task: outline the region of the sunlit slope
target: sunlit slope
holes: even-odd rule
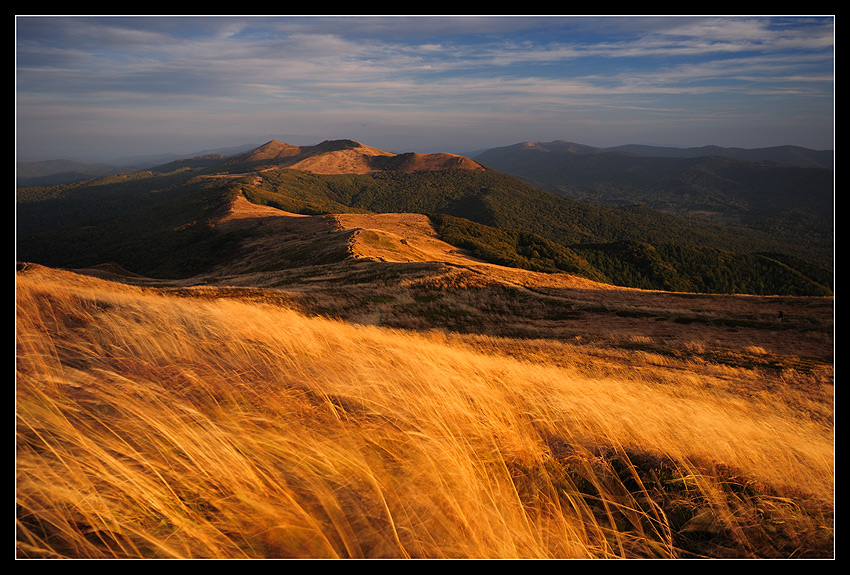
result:
[[[799,235],[789,242],[778,242],[771,234],[678,217],[637,206],[614,208],[578,202],[538,188],[460,156],[449,154],[390,154],[346,139],[304,147],[272,142],[244,154],[228,157],[204,157],[171,163],[152,169],[58,186],[16,189],[16,247],[18,259],[55,267],[80,268],[113,262],[134,273],[164,279],[186,278],[247,257],[242,245],[268,245],[269,229],[210,225],[235,197],[300,215],[416,213],[429,215],[440,239],[492,263],[536,271],[559,271],[614,285],[682,292],[820,296],[832,294],[832,244],[815,247]],[[338,260],[341,254],[332,247],[338,237],[322,238],[316,254],[306,253],[304,241],[287,255],[282,246],[295,239],[289,225],[276,248],[247,265],[260,268],[291,267],[300,259],[307,265]],[[374,248],[394,238],[364,234]],[[412,252],[411,262],[422,258]],[[403,248],[391,257],[405,255]]]
[[[241,192],[210,220],[212,228],[226,234],[243,233],[240,248],[220,265],[208,272],[175,284],[203,283],[252,286],[267,286],[278,281],[294,268],[300,268],[318,280],[325,274],[339,274],[338,266],[324,269],[316,267],[357,262],[436,264],[425,274],[431,276],[460,273],[468,277],[462,283],[468,284],[563,288],[620,289],[609,285],[568,273],[542,273],[494,263],[475,257],[468,251],[446,242],[440,236],[431,217],[416,213],[378,213],[364,212],[325,214],[311,216],[289,212],[265,205],[252,203]],[[415,282],[421,270],[415,266],[397,271]]]
[[[357,257],[367,257],[393,262],[417,262],[434,261],[458,264],[482,263],[457,248],[439,239],[429,218],[421,214],[399,213],[387,213],[385,214],[339,214],[334,217],[342,228],[356,231],[353,241],[353,254]]]
[[[831,276],[828,267],[816,266],[798,258],[775,253],[796,253],[801,245],[779,247],[768,238],[696,220],[688,221],[637,206],[615,209],[583,204],[543,191],[491,170],[408,174],[396,172],[323,176],[292,170],[268,171],[241,189],[249,201],[303,214],[342,213],[419,213],[439,217],[438,229],[441,239],[473,252],[477,257],[496,263],[541,271],[562,271],[617,285],[685,292],[774,294],[791,295],[831,295]]]
[[[234,294],[254,293],[257,299],[280,299],[307,313],[407,329],[443,329],[454,332],[529,338],[576,340],[662,351],[669,355],[698,356],[714,363],[722,356],[733,365],[761,365],[772,369],[832,364],[833,298],[680,294],[617,287],[565,273],[542,273],[484,262],[441,240],[427,217],[416,214],[345,214],[304,216],[250,203],[238,195],[225,210],[217,212],[211,221],[215,229],[244,238],[234,256],[204,275],[169,281],[128,275],[113,266],[100,266],[85,272],[141,285],[192,287],[188,294],[201,295],[205,285],[237,290]],[[740,355],[741,349],[759,347],[765,353]]]
[[[255,149],[245,153],[230,157],[222,166],[226,170],[236,172],[246,170],[262,172],[285,168],[325,175],[352,174],[367,174],[385,171],[393,171],[411,173],[416,172],[484,170],[477,162],[459,155],[446,153],[425,154],[412,152],[399,154],[385,151],[350,140],[328,140],[313,146],[298,146],[272,140]]]
[[[294,249],[288,242],[300,241],[304,248],[325,238],[327,247],[335,242],[350,257],[399,262],[417,261],[434,261],[469,264],[479,262],[455,247],[439,239],[429,218],[422,214],[398,213],[346,213],[310,216],[288,212],[272,207],[251,203],[240,193],[222,213],[212,220],[213,225],[222,231],[251,230],[243,252],[247,256],[272,251],[278,245],[281,252]],[[300,263],[308,265],[312,260],[305,256]],[[299,263],[294,257],[293,264]]]
[[[117,557],[518,557],[829,556],[832,552],[833,445],[831,383],[821,375],[778,373],[681,361],[637,353],[628,360],[591,347],[406,332],[305,316],[282,306],[217,297],[191,298],[30,266],[17,274],[17,491],[19,556]]]

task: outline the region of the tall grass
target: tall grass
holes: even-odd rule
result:
[[[307,557],[419,558],[580,558],[721,556],[762,557],[831,556],[832,549],[833,445],[831,425],[768,395],[746,399],[710,390],[711,375],[683,374],[680,385],[672,375],[647,377],[646,370],[589,372],[586,355],[536,354],[533,362],[493,351],[507,342],[458,345],[444,335],[390,330],[301,315],[289,309],[253,302],[182,298],[38,268],[18,274],[17,284],[17,544],[19,557],[154,557],[177,558]]]

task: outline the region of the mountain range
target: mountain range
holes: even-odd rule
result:
[[[533,271],[576,274],[594,281],[648,289],[734,293],[828,295],[832,288],[832,171],[825,167],[800,167],[767,160],[754,161],[723,157],[669,158],[598,149],[566,142],[525,144],[488,151],[471,158],[453,154],[390,153],[349,140],[329,140],[310,147],[273,141],[234,155],[209,154],[144,169],[59,185],[17,189],[17,259],[61,267],[85,267],[111,262],[135,273],[155,277],[185,277],[209,271],[245,257],[245,246],[258,239],[259,227],[220,227],[214,223],[239,200],[290,214],[326,218],[334,214],[405,213],[426,215],[440,239],[481,260]],[[304,261],[278,250],[279,258],[265,258],[263,270],[350,257],[350,251],[318,236],[322,245],[302,244],[299,249]],[[601,196],[613,189],[608,201],[590,201],[588,189]]]
[[[833,153],[790,146],[757,149],[721,148],[714,146],[684,149],[641,146],[622,146],[614,148],[596,148],[564,141],[546,142],[528,142],[486,151],[476,157],[478,161],[550,191],[578,200],[611,205],[641,204],[660,211],[736,223],[771,231],[778,221],[784,224],[796,223],[798,229],[830,229],[833,215],[834,191]]]

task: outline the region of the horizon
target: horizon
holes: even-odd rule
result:
[[[16,151],[19,162],[52,159],[104,160],[164,154],[182,155],[222,148],[262,144],[273,139],[296,145],[312,145],[325,140],[348,139],[393,152],[469,152],[530,141],[565,140],[602,148],[638,144],[684,148],[706,146],[755,148],[790,145],[819,150],[834,150],[834,17],[482,17],[64,17],[16,16]]]
[[[135,161],[147,162],[156,161],[159,157],[165,163],[179,159],[187,159],[207,154],[219,153],[226,156],[241,154],[263,146],[273,141],[277,141],[281,143],[306,147],[314,146],[324,142],[318,140],[307,142],[303,137],[295,136],[299,140],[304,140],[304,143],[296,144],[286,139],[276,138],[260,143],[254,143],[199,150],[183,153],[160,152],[149,154],[138,154],[129,156],[105,158],[82,158],[56,157],[36,159],[17,158],[16,163],[21,164],[47,162],[61,162],[65,161],[94,164],[98,163],[111,164],[118,166],[123,162],[131,163]],[[641,146],[660,149],[671,148],[683,150],[718,147],[724,149],[758,149],[732,146],[717,146],[710,144],[689,147],[651,143],[631,143],[598,148],[602,150],[630,146]],[[465,156],[472,159],[481,152],[493,149],[523,144],[530,141],[525,141],[477,150],[467,150],[468,156],[462,151],[448,151],[438,148],[427,150],[396,150],[390,152],[399,154],[408,152],[423,153],[452,153]],[[553,140],[545,141],[539,140],[532,143],[547,144],[559,141],[566,142],[566,140]],[[326,141],[350,140],[346,138],[331,138]],[[764,149],[774,147],[797,146],[780,144],[781,145],[764,147]],[[810,148],[800,147],[815,151],[835,151],[831,149],[818,150]],[[356,142],[362,145],[370,146],[368,142]],[[575,144],[582,145],[582,142],[569,142]]]

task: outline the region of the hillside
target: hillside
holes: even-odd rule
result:
[[[798,146],[778,146],[763,148],[744,148],[713,146],[705,146],[685,148],[639,145],[624,145],[604,149],[613,152],[621,151],[646,156],[657,157],[692,158],[713,156],[724,157],[751,162],[767,162],[805,168],[815,168],[834,169],[834,163],[835,155],[833,150],[814,150]]]
[[[557,141],[553,142],[529,142],[489,150],[478,155],[475,159],[492,168],[518,177],[532,184],[572,199],[603,205],[625,206],[639,204],[658,211],[737,225],[766,234],[781,242],[807,244],[825,252],[832,250],[834,229],[834,173],[831,166],[832,152],[790,147],[747,150],[712,147],[685,149],[626,146],[604,149]]]
[[[769,293],[821,295],[831,294],[831,250],[810,250],[808,244],[775,242],[766,234],[734,227],[679,218],[640,208],[606,208],[577,202],[545,192],[492,170],[423,174],[385,173],[323,177],[285,170],[266,174],[243,191],[250,201],[275,206],[288,211],[308,213],[335,213],[352,211],[427,213],[433,217],[443,239],[493,262],[541,271],[560,271],[626,286],[683,291],[704,291],[726,293]],[[639,248],[660,262],[652,263],[632,250],[621,250],[623,245],[651,246]],[[676,278],[665,277],[649,268],[666,268],[678,270]],[[786,252],[795,257],[766,256]],[[706,273],[725,276],[708,280]],[[805,264],[805,259],[814,260],[818,265]]]
[[[272,140],[254,150],[231,157],[220,167],[226,171],[239,171],[250,169],[256,171],[287,168],[318,174],[366,174],[384,171],[410,172],[454,170],[479,170],[483,168],[473,161],[458,155],[442,153],[428,154],[411,153],[397,154],[384,151],[349,140],[338,140],[326,141],[314,146],[296,146]]]
[[[634,206],[615,208],[583,203],[548,192],[464,158],[447,154],[392,154],[342,139],[304,148],[273,141],[247,153],[227,157],[209,156],[170,163],[158,168],[63,186],[17,190],[18,258],[60,267],[84,267],[112,261],[139,274],[161,277],[183,277],[198,274],[235,255],[253,230],[216,228],[209,223],[236,198],[297,214],[392,213],[427,214],[443,240],[475,253],[479,259],[532,270],[576,274],[589,279],[625,286],[667,290],[796,295],[828,295],[832,288],[830,247],[799,241],[778,241],[773,235],[755,230],[686,218]]]
[[[63,184],[83,180],[101,177],[122,171],[119,167],[103,164],[85,163],[66,160],[47,160],[49,161],[21,162],[16,162],[16,187],[36,187]]]
[[[541,559],[592,558],[834,558],[834,301],[823,269],[779,252],[737,252],[667,240],[693,239],[717,246],[736,237],[729,229],[638,209],[600,208],[558,196],[486,167],[446,155],[382,154],[355,143],[331,142],[310,149],[270,143],[246,155],[182,160],[158,168],[67,185],[18,190],[16,291],[16,558],[294,558]],[[744,286],[762,295],[684,291],[738,290]],[[751,251],[750,234],[737,237]]]
[[[407,329],[435,329],[503,337],[575,339],[631,348],[631,337],[645,337],[646,349],[665,348],[668,335],[677,341],[710,341],[713,351],[705,353],[714,360],[750,344],[767,352],[753,361],[766,367],[778,356],[798,357],[799,366],[831,362],[832,298],[682,294],[617,287],[565,273],[549,273],[491,263],[441,240],[430,218],[416,214],[365,214],[302,215],[254,204],[239,196],[211,217],[214,227],[246,238],[229,256],[199,275],[178,279],[160,279],[134,275],[116,266],[94,266],[78,272],[141,286],[171,288],[202,297],[208,286],[215,297],[268,298],[311,314]],[[664,354],[700,355],[685,347]]]
[[[720,157],[748,162],[767,163],[806,168],[834,169],[834,150],[817,150],[796,146],[778,146],[762,148],[748,148],[725,147],[711,145],[685,148],[677,147],[630,144],[603,148],[564,140],[556,140],[549,142],[523,142],[508,146],[480,151],[474,157],[498,157],[504,154],[511,154],[518,150],[579,154],[624,153],[637,156],[663,158],[693,158]]]
[[[829,558],[834,556],[834,468],[830,298],[679,297],[589,284],[555,287],[552,274],[512,271],[529,281],[511,285],[482,271],[445,264],[358,260],[265,274],[218,277],[219,284],[166,282],[125,275],[115,268],[72,273],[27,264],[17,273],[16,450],[16,545],[18,558]]]

